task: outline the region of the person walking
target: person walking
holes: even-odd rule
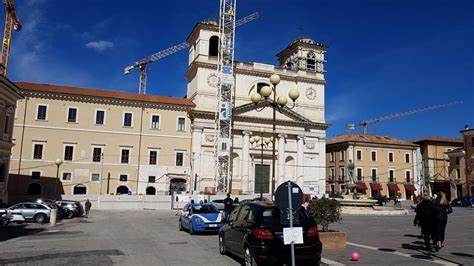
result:
[[[92,205],[90,201],[88,200],[90,199],[86,199],[85,206],[85,216],[87,219]]]
[[[437,198],[434,204],[435,211],[436,225],[436,240],[437,238],[436,247],[434,247],[438,250],[444,247],[445,231],[447,225],[448,215],[449,214],[453,212],[452,208],[451,207],[448,203],[445,193],[441,192],[439,196]]]
[[[427,195],[423,195],[421,202],[419,202],[415,210],[416,215],[414,221],[414,226],[421,225],[421,232],[423,236],[426,250],[431,251],[431,244],[430,242],[432,238],[434,243],[436,243],[436,227],[435,208],[433,203]]]
[[[231,198],[229,193],[228,193],[226,198],[225,198],[223,202],[224,204],[224,210],[226,215],[226,219],[230,213],[231,212],[233,208],[233,204],[234,202]]]

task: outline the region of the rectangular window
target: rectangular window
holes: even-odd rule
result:
[[[345,176],[345,168],[340,168],[340,179],[344,180]]]
[[[357,172],[356,170],[357,174],[356,172],[357,178],[359,181],[362,180],[362,168],[357,168]]]
[[[92,173],[91,176],[91,180],[92,182],[96,182],[100,181],[100,174],[98,173]]]
[[[119,177],[120,182],[127,182],[128,178],[128,175],[124,174],[121,174]]]
[[[156,115],[152,115],[151,118],[151,128],[154,129],[159,129],[160,117],[161,116]]]
[[[405,155],[405,161],[406,163],[410,163],[410,155],[411,154],[407,153]]]
[[[7,115],[5,116],[4,131],[3,133],[7,135],[9,134],[9,121],[10,117],[11,116]]]
[[[106,124],[105,123],[105,111],[103,110],[96,110],[96,117],[95,124],[100,125]]]
[[[395,171],[393,170],[389,170],[389,182],[395,182],[395,177],[394,175]]]
[[[183,117],[179,117],[178,119],[178,123],[177,130],[179,131],[183,131],[187,130],[185,128],[185,118]]]
[[[461,179],[461,174],[460,169],[456,169],[457,179]]]
[[[101,162],[102,154],[102,148],[96,147],[94,147],[93,150],[93,156],[92,161],[95,162]]]
[[[148,183],[155,183],[156,179],[156,176],[148,176]]]
[[[334,168],[330,168],[330,179],[333,180],[335,179],[335,169]]]
[[[345,150],[341,150],[340,153],[340,161],[344,161],[345,159]]]
[[[73,160],[74,146],[65,146],[64,159],[64,161],[71,161]]]
[[[31,174],[31,178],[34,179],[40,179],[41,175],[41,172],[39,171],[32,171]]]
[[[394,162],[394,153],[393,152],[389,152],[388,154],[388,158],[389,162]]]
[[[43,144],[34,144],[33,160],[34,159],[42,159],[43,157]]]
[[[371,177],[373,182],[376,182],[377,180],[377,169],[371,169]]]
[[[356,159],[358,160],[362,160],[362,151],[361,150],[357,150],[356,153]]]
[[[67,121],[73,123],[77,122],[77,108],[68,108],[68,117]]]
[[[132,113],[124,113],[123,126],[126,127],[132,127],[132,122],[133,116],[132,118]]]
[[[47,116],[47,106],[45,105],[38,105],[37,114],[37,120],[46,120]]]
[[[332,152],[330,154],[330,161],[333,162],[334,162],[335,158],[335,154],[336,153]]]
[[[406,175],[405,173],[406,177],[406,182],[409,183],[411,182],[411,172],[410,171],[406,171]]]
[[[474,137],[471,137],[471,147],[474,147]]]
[[[71,181],[72,179],[72,173],[68,172],[63,172],[62,175],[62,180],[65,181]]]
[[[129,149],[122,149],[121,152],[121,163],[126,164],[128,164],[129,163],[130,151]]]
[[[372,161],[376,161],[377,160],[377,156],[376,151],[371,151],[371,159]]]
[[[176,159],[175,163],[177,163],[174,165],[179,166],[183,166],[184,162],[184,153],[182,152],[176,152]]]
[[[156,165],[157,163],[157,151],[150,151],[149,154],[149,164],[152,165]]]

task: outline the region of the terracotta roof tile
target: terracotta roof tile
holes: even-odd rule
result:
[[[185,106],[194,107],[194,103],[188,99],[164,96],[153,95],[124,92],[118,91],[104,90],[85,88],[67,86],[46,84],[42,84],[26,82],[15,82],[16,85],[21,89],[25,91],[31,91],[46,92],[68,94],[75,95],[107,98],[154,103],[168,104],[173,105],[181,105]]]
[[[397,145],[414,146],[418,146],[418,145],[410,142],[390,137],[386,136],[377,135],[359,134],[348,134],[344,135],[340,135],[333,138],[327,141],[328,145],[332,144],[348,142],[371,143],[380,144]]]
[[[425,142],[449,142],[462,144],[463,142],[462,138],[445,137],[429,136],[431,137],[428,137],[417,139],[410,142],[416,143]]]

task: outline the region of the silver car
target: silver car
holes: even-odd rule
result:
[[[36,203],[25,202],[23,203],[19,203],[12,206],[7,209],[8,212],[12,212],[20,214],[27,220],[34,221],[38,223],[43,223],[50,219],[51,211],[51,207],[46,204]]]

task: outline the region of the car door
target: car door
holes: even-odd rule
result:
[[[182,213],[180,217],[181,219],[181,223],[183,227],[189,229],[188,227],[189,223],[189,204],[186,204],[183,208]]]
[[[23,215],[24,204],[20,204],[22,203],[18,204],[17,204],[10,207],[10,214],[19,214]]]
[[[24,206],[23,210],[22,208],[22,213],[25,219],[33,219],[33,218],[36,213],[36,204],[32,203],[25,203]]]
[[[235,249],[234,251],[242,255],[244,254],[244,238],[246,231],[247,231],[250,224],[249,220],[251,219],[252,214],[250,206],[246,205],[243,205],[239,213],[236,221],[234,225],[233,235],[233,239],[235,239]]]
[[[234,233],[235,227],[235,223],[237,220],[239,212],[242,206],[238,206],[230,213],[228,219],[227,219],[225,228],[224,233],[224,239],[226,246],[226,248],[234,252],[238,252],[235,250],[238,249],[237,243],[238,239],[234,237],[235,235],[235,231]]]

